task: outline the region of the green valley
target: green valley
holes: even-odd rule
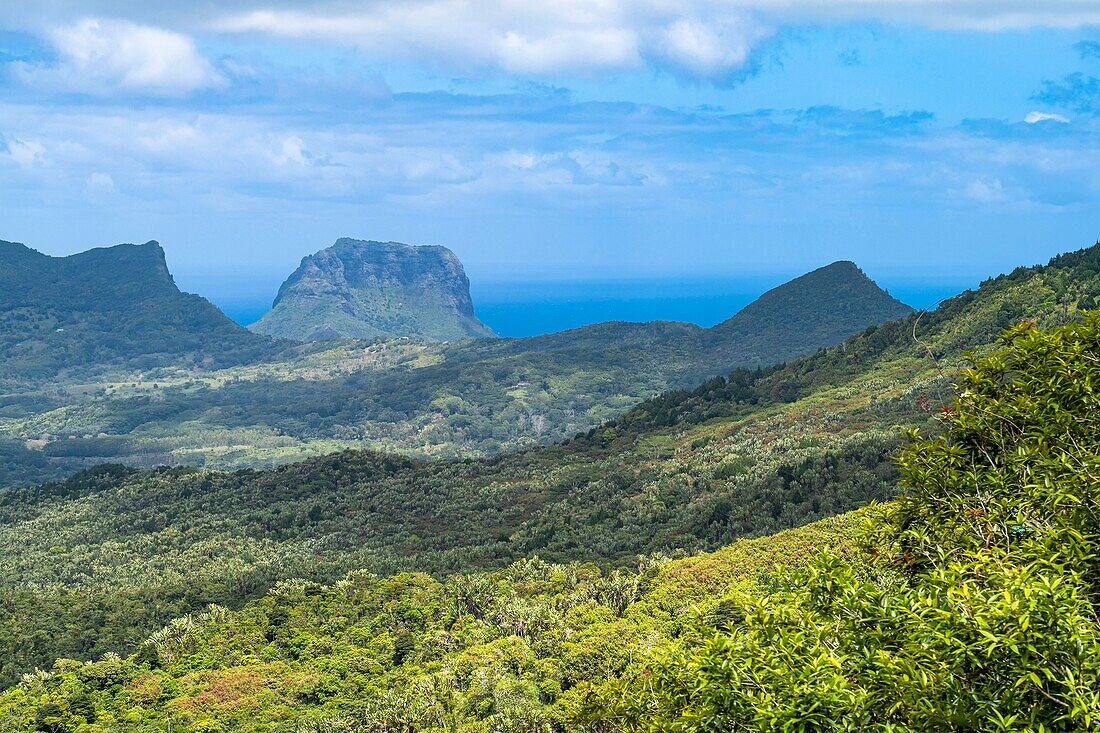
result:
[[[344,454],[274,471],[227,474],[104,468],[61,483],[5,494],[2,523],[6,557],[26,557],[5,573],[9,644],[26,638],[17,629],[66,616],[66,592],[94,601],[62,625],[72,630],[94,607],[105,624],[85,627],[82,638],[38,640],[71,656],[95,656],[97,661],[60,660],[0,694],[0,730],[509,731],[775,730],[1092,730],[1100,718],[1096,546],[1097,375],[1100,363],[1100,315],[1080,316],[1064,294],[1086,292],[1097,278],[1100,247],[993,280],[945,304],[922,329],[917,317],[867,331],[832,349],[765,372],[739,372],[690,392],[670,393],[563,445],[494,460],[428,464],[374,454]],[[899,484],[907,490],[898,499],[757,539],[729,540],[894,496]],[[991,341],[982,329],[1017,317],[1004,306],[1017,301],[1050,330],[1025,320]],[[152,599],[192,607],[158,630],[136,628],[153,620]],[[390,573],[401,553],[431,574],[347,572],[344,562]],[[536,471],[565,481],[571,502],[555,503],[550,483],[529,479]],[[919,426],[902,442],[883,426],[915,418]],[[378,544],[363,531],[388,521],[394,529]],[[87,648],[105,635],[126,657]],[[432,494],[432,475],[454,472],[443,491]],[[32,552],[47,537],[66,543],[40,556]],[[957,345],[979,347],[980,354],[958,358]],[[710,545],[726,547],[710,554],[680,555]],[[404,489],[394,482],[406,474],[420,477]]]
[[[912,310],[884,292],[851,263],[836,263],[781,285],[713,330],[675,322],[630,323],[612,322],[528,339],[471,339],[445,344],[399,339],[369,343],[347,340],[294,345],[235,330],[242,339],[278,353],[223,367],[186,361],[155,365],[118,359],[99,362],[94,370],[74,364],[45,380],[14,377],[0,380],[0,488],[50,480],[108,460],[137,466],[184,465],[210,468],[267,467],[348,448],[393,451],[428,457],[486,456],[556,442],[611,419],[645,399],[673,388],[690,387],[739,367],[764,367],[835,343],[871,325],[907,315]]]

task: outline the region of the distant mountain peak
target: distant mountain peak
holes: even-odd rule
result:
[[[170,283],[175,287],[174,279],[169,271],[165,253],[159,242],[152,240],[141,244],[128,243],[90,249],[64,258],[51,258],[65,260],[75,267],[86,266],[90,263],[101,266],[110,262],[110,266],[120,268],[120,273],[126,276],[141,279],[157,279]]]
[[[871,325],[906,317],[914,311],[911,307],[894,298],[881,288],[852,261],[841,260],[816,269],[768,291],[728,320],[713,327],[710,332],[715,339],[743,344],[757,341],[761,354],[787,353],[787,357],[806,352],[807,346],[830,346]],[[789,348],[776,340],[789,340]]]
[[[300,341],[345,337],[370,339],[408,336],[437,341],[494,336],[493,332],[476,318],[469,292],[469,282],[461,262],[451,250],[437,245],[421,245],[340,238],[330,247],[303,258],[299,267],[281,286],[271,311],[251,328],[257,332]]]
[[[849,277],[856,281],[865,281],[877,286],[853,260],[838,260],[810,271],[778,287],[782,288],[797,282],[828,277]]]

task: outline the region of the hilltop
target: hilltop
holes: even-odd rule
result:
[[[6,376],[49,377],[66,368],[124,362],[132,368],[149,368],[167,363],[219,368],[261,359],[276,351],[271,341],[237,326],[206,299],[180,291],[169,273],[162,248],[156,241],[95,249],[66,257],[49,257],[21,244],[0,241],[0,363]]]
[[[313,341],[345,337],[369,340],[406,337],[435,341],[493,337],[492,330],[479,321],[474,313],[468,282],[462,263],[452,251],[442,246],[416,246],[393,242],[365,241],[341,238],[332,246],[304,258],[299,267],[282,285],[271,311],[250,328],[255,332],[298,341]]]
[[[805,345],[831,346],[868,326],[906,317],[913,312],[912,308],[889,295],[851,261],[838,261],[808,273],[765,293],[729,319],[713,327],[710,332],[715,340],[736,344],[741,351],[740,364],[748,362],[749,354],[758,354],[762,365],[805,353]]]

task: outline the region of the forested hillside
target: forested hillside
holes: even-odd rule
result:
[[[767,538],[740,542],[717,553],[678,560],[653,558],[627,570],[604,571],[584,562],[555,565],[536,559],[519,561],[497,572],[435,579],[419,572],[382,578],[356,571],[327,586],[287,580],[237,612],[211,605],[176,620],[141,642],[135,654],[125,659],[111,653],[90,664],[62,660],[45,672],[26,675],[20,686],[0,695],[0,731],[75,730],[80,723],[100,726],[89,730],[167,731],[169,724],[178,731],[281,731],[438,730],[479,723],[492,727],[463,730],[541,731],[575,716],[587,698],[587,682],[631,669],[634,657],[697,623],[714,623],[713,598],[733,587],[747,589],[766,583],[779,564],[796,565],[826,546],[846,547],[865,519],[857,513]]]
[[[680,322],[606,323],[534,338],[469,340],[443,345],[400,340],[367,344],[348,341],[290,348],[278,359],[217,370],[192,365],[62,376],[48,380],[0,380],[0,487],[24,485],[62,476],[108,460],[140,466],[185,465],[214,468],[265,467],[348,448],[389,450],[425,456],[482,456],[555,442],[613,418],[643,400],[672,388],[692,386],[737,367],[763,367],[834,343],[869,326],[909,313],[908,307],[894,300],[849,263],[823,268],[773,290],[722,327],[711,330]]]
[[[826,346],[838,343],[851,335],[850,324],[860,323],[863,327],[906,317],[913,311],[881,289],[851,261],[840,261],[808,273],[766,293],[729,319],[713,327],[709,332],[711,339],[721,343],[734,344],[746,353],[756,353],[761,356],[757,365],[770,363],[769,354],[782,353],[785,359],[804,353],[804,344],[811,343]],[[833,312],[846,313],[846,320],[841,322],[818,315]],[[743,365],[739,362],[727,366]]]
[[[269,357],[278,351],[275,343],[239,327],[202,297],[179,292],[167,268],[163,251],[157,242],[95,249],[67,257],[49,257],[18,243],[0,242],[0,390],[13,376],[49,381],[62,369],[74,367],[97,367],[122,362],[132,368],[145,369],[166,364],[200,366],[206,368],[225,367]]]
[[[1089,731],[1100,727],[1100,566],[1097,553],[1100,450],[1100,404],[1093,386],[1100,377],[1100,314],[1045,332],[1025,321],[962,373],[957,396],[942,407],[927,439],[913,429],[898,461],[906,494],[896,501],[757,540],[744,540],[711,555],[674,560],[654,555],[611,573],[577,562],[559,566],[528,558],[497,572],[436,578],[412,572],[385,578],[354,572],[328,587],[290,579],[235,612],[214,604],[173,621],[144,639],[126,659],[111,653],[94,662],[60,660],[0,695],[0,731],[277,731],[639,731],[911,730]],[[677,402],[708,403],[704,393]]]
[[[684,635],[646,658],[620,679],[601,684],[579,717],[589,729],[631,731],[913,730],[1091,731],[1100,728],[1100,486],[1095,475],[1100,462],[1100,404],[1094,386],[1100,374],[1100,314],[1090,314],[1082,322],[1043,332],[1027,321],[1005,333],[999,348],[974,361],[961,377],[957,398],[942,413],[946,429],[930,440],[913,433],[898,461],[907,491],[849,558],[828,553],[777,583],[772,593],[739,594],[715,629]]]
[[[998,332],[1026,317],[1049,325],[1076,318],[1098,284],[1100,248],[1090,248],[1042,267],[1019,270],[945,303],[938,311],[867,330],[840,345],[770,370],[741,370],[691,391],[665,394],[563,444],[492,459],[430,462],[366,452],[347,452],[268,471],[208,472],[189,469],[99,469],[65,482],[0,494],[0,600],[11,610],[0,619],[0,637],[9,641],[7,676],[60,655],[79,656],[130,647],[169,618],[211,602],[236,605],[281,578],[302,577],[330,583],[350,570],[423,570],[438,574],[495,568],[535,555],[554,562],[590,561],[612,566],[632,564],[638,554],[689,552],[717,548],[736,539],[793,527],[895,495],[897,478],[890,456],[897,445],[895,424],[935,425],[964,348],[988,346]],[[27,637],[20,631],[29,618],[36,628],[65,628],[66,633]]]

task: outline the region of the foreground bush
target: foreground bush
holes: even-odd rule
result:
[[[824,556],[766,597],[738,599],[720,628],[696,642],[682,642],[661,653],[629,679],[594,690],[583,716],[586,725],[601,730],[727,731],[1079,731],[1100,729],[1100,360],[1100,317],[1088,316],[1084,322],[1043,332],[1026,323],[1007,332],[998,351],[979,359],[964,373],[954,406],[943,408],[944,433],[933,439],[914,438],[898,459],[909,493],[894,504],[884,525],[872,533],[864,551],[853,560]]]

